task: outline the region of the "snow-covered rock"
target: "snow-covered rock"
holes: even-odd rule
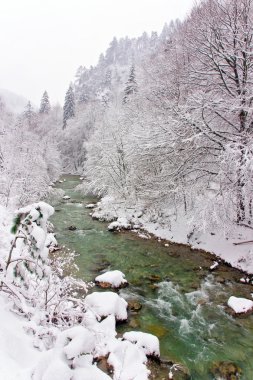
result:
[[[145,365],[147,359],[144,353],[135,345],[127,341],[118,341],[108,358],[108,364],[113,367],[114,371],[113,379],[128,380],[148,380],[150,372]]]
[[[210,267],[209,269],[212,271],[216,269],[219,265],[219,264],[216,260]]]
[[[65,196],[64,195],[62,199],[65,200],[69,200],[70,198],[70,196],[66,195]]]
[[[92,204],[87,204],[85,207],[85,208],[90,209],[92,209],[96,207],[96,204],[90,203]]]
[[[128,218],[122,217],[120,218],[118,218],[117,221],[115,221],[109,224],[108,226],[108,230],[111,231],[119,231],[123,229],[123,230],[127,230],[131,229],[131,225],[127,219]]]
[[[95,278],[95,282],[99,284],[101,283],[105,283],[110,285],[110,286],[114,288],[118,288],[124,286],[126,286],[128,283],[125,277],[124,273],[118,270],[113,270],[115,271],[109,271],[104,273],[100,275]]]
[[[145,355],[152,356],[160,357],[159,341],[157,337],[151,334],[137,331],[130,331],[132,332],[128,332],[124,333],[123,338],[126,340],[136,344],[145,354]]]
[[[94,313],[98,318],[113,315],[115,316],[116,320],[122,321],[127,320],[127,302],[121,297],[115,293],[111,292],[107,292],[103,293],[99,292],[95,292],[85,297],[85,303],[87,308],[94,312]]]
[[[235,313],[239,314],[244,313],[253,312],[253,301],[248,299],[235,297],[236,296],[231,296],[228,301],[227,303],[229,307],[233,309]]]

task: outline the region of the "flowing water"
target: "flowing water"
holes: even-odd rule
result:
[[[183,364],[190,370],[192,380],[205,380],[214,379],[209,370],[215,362],[224,361],[231,361],[243,370],[242,380],[253,380],[253,316],[249,316],[235,319],[229,315],[225,306],[228,298],[232,295],[250,298],[253,291],[253,287],[238,282],[242,274],[238,271],[221,264],[214,273],[209,273],[209,268],[213,261],[212,256],[185,246],[172,244],[166,247],[155,239],[147,240],[141,239],[133,233],[111,233],[107,231],[107,224],[94,220],[89,216],[90,210],[85,208],[86,204],[91,203],[94,199],[83,196],[73,188],[81,182],[77,176],[64,176],[65,181],[56,186],[65,190],[66,194],[71,197],[70,201],[61,201],[55,205],[56,211],[52,219],[57,235],[58,242],[77,252],[76,262],[80,269],[79,276],[88,281],[93,280],[101,271],[117,269],[125,273],[130,286],[119,292],[124,298],[138,300],[143,306],[139,312],[130,314],[130,324],[120,325],[117,331],[138,330],[152,333],[160,337],[161,355],[174,362]],[[70,225],[77,227],[75,231],[67,230]]]

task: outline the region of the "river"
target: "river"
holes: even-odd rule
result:
[[[212,255],[200,251],[192,250],[187,246],[172,244],[166,247],[155,239],[145,240],[130,232],[118,233],[107,232],[107,224],[94,220],[89,216],[90,210],[85,208],[85,205],[95,200],[90,197],[85,197],[74,189],[80,183],[79,176],[63,176],[65,181],[55,186],[62,189],[72,198],[68,201],[60,201],[54,205],[56,210],[52,219],[59,244],[64,245],[79,254],[76,260],[79,270],[79,277],[87,281],[94,280],[95,276],[105,269],[118,269],[125,273],[126,277],[130,284],[128,288],[123,289],[119,292],[124,298],[138,300],[143,306],[141,310],[130,315],[130,323],[119,326],[118,331],[136,330],[153,333],[159,337],[161,348],[161,355],[174,362],[184,364],[189,370],[193,380],[213,380],[210,370],[216,362],[225,361],[231,361],[242,369],[242,380],[253,380],[253,316],[234,318],[229,315],[225,306],[228,299],[231,295],[251,298],[253,287],[239,282],[242,274],[237,270],[221,264],[216,271],[210,273],[209,268],[213,261]],[[78,228],[73,232],[67,228],[72,225]]]

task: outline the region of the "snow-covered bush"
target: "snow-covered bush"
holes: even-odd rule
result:
[[[13,311],[26,317],[30,322],[27,326],[27,330],[31,331],[35,336],[36,346],[42,348],[44,343],[48,347],[53,344],[55,330],[50,326],[57,326],[57,328],[65,328],[80,323],[83,317],[84,303],[81,298],[77,299],[74,295],[77,290],[80,295],[87,293],[87,286],[85,282],[75,279],[69,275],[63,277],[64,268],[65,264],[69,267],[73,262],[74,256],[70,254],[66,261],[63,257],[61,264],[54,265],[53,258],[49,256],[50,247],[54,247],[57,243],[52,233],[47,233],[48,218],[53,214],[54,208],[44,202],[39,202],[17,210],[15,221],[11,232],[15,233],[6,262],[2,261],[3,270],[1,274],[2,290],[9,295],[12,302],[12,307]],[[40,342],[44,337],[45,343]],[[40,326],[44,326],[43,330]]]

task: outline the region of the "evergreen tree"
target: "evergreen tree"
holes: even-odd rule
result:
[[[26,104],[25,110],[23,114],[24,118],[27,122],[29,127],[31,126],[34,121],[35,117],[35,113],[33,109],[32,105],[30,101],[28,101],[27,106]]]
[[[66,94],[65,99],[63,110],[63,129],[65,129],[67,124],[67,121],[75,116],[75,98],[73,88],[71,83]]]
[[[49,98],[47,91],[46,90],[43,94],[40,105],[39,113],[42,114],[47,114],[49,113],[51,108]]]
[[[136,93],[137,91],[137,84],[135,74],[135,69],[134,65],[132,65],[130,71],[129,77],[126,83],[126,88],[125,86],[124,92],[123,103],[125,104],[128,100],[129,96],[130,96]]]

